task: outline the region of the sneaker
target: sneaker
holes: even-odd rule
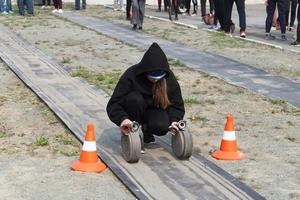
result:
[[[241,31],[240,34],[241,39],[242,38],[246,38],[246,34],[245,31]]]
[[[277,38],[269,33],[268,35],[268,32],[265,36],[265,39],[268,40],[275,40]]]
[[[62,14],[63,12],[62,8],[61,10],[60,8],[58,11],[59,14]]]
[[[231,33],[229,32],[225,32],[225,34],[224,32],[225,36],[233,37]]]
[[[293,42],[290,44],[297,47],[300,47],[300,41],[297,41],[297,40]]]
[[[287,39],[285,34],[282,34],[281,36],[281,40],[284,41],[288,40]]]
[[[5,11],[2,12],[3,15],[7,15],[9,13]]]
[[[141,30],[143,29],[141,25],[138,29]]]
[[[46,6],[44,5],[40,7],[42,8],[40,9],[46,9]]]
[[[13,14],[14,12],[10,10],[9,9],[8,14]]]
[[[58,13],[58,9],[54,9],[53,11],[52,9],[52,13]]]

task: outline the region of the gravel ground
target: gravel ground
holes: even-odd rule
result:
[[[172,68],[177,77],[182,88],[187,110],[186,117],[194,137],[195,150],[250,186],[268,199],[300,199],[300,162],[299,158],[300,146],[299,128],[300,110],[290,106],[284,101],[269,98],[229,84],[207,74],[191,70],[178,61],[170,60]],[[55,57],[59,61],[70,67],[73,71],[71,75],[84,77],[94,84],[98,85],[110,94],[120,74],[129,66],[139,61],[144,52],[133,46],[127,45],[49,14],[50,11],[42,11],[37,9],[36,17],[0,16],[1,22],[5,24],[42,49]],[[199,30],[193,30],[167,23],[146,19],[144,28],[145,32],[167,39],[180,42],[209,52],[213,52],[266,70],[273,74],[277,74],[298,80],[297,74],[300,64],[295,54],[259,45],[224,37],[219,34],[214,34]],[[223,132],[226,114],[234,114],[239,148],[245,153],[247,158],[242,161],[217,161],[211,158],[210,153],[218,148]],[[124,20],[124,14],[97,6],[91,6],[84,14],[94,16],[121,24],[130,24]],[[9,108],[5,106],[6,114],[11,108],[13,113],[14,107]],[[13,100],[18,102],[23,100],[14,96]],[[111,175],[99,175],[116,180]],[[102,77],[112,77],[109,80]],[[280,55],[284,59],[277,59]],[[55,126],[61,126],[59,122]]]

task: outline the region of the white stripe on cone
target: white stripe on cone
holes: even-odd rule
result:
[[[236,140],[235,131],[224,131],[223,138],[223,140]]]
[[[84,143],[82,149],[84,151],[89,151],[87,152],[96,151],[96,142],[94,141],[84,141]]]

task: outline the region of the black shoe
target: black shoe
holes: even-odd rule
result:
[[[281,40],[284,41],[288,40],[287,39],[285,34],[282,34],[281,36]]]
[[[155,141],[155,137],[152,135],[148,134],[144,134],[144,135],[143,139],[144,143],[149,144],[150,143],[154,143]]]
[[[297,41],[292,42],[291,45],[295,46],[300,47],[300,42],[296,40]]]
[[[137,28],[137,25],[135,23],[132,28],[134,30],[138,29]]]
[[[137,29],[142,30],[142,26],[141,26]]]
[[[275,40],[276,38],[276,37],[270,34],[266,34],[265,37],[266,40]]]

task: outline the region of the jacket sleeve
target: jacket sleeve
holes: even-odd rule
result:
[[[118,82],[112,95],[107,105],[106,109],[108,116],[112,122],[116,124],[118,126],[120,126],[121,122],[129,116],[125,110],[124,107],[125,99],[126,95],[130,92],[131,86],[131,81],[126,77],[125,72],[121,77]]]
[[[171,77],[169,78],[171,79],[169,87],[169,97],[168,95],[171,104],[170,105],[167,109],[169,115],[171,120],[171,122],[176,122],[183,119],[185,113],[184,102],[182,96],[180,87],[178,82],[173,74],[170,74]]]

